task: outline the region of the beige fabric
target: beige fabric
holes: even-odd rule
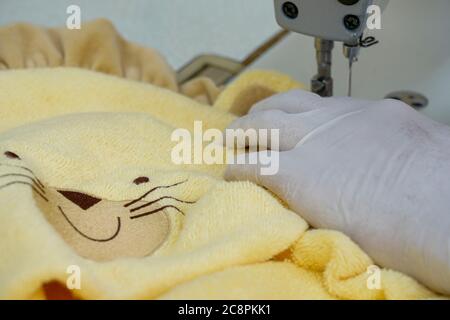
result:
[[[19,23],[0,28],[0,70],[15,69],[64,67],[78,67],[129,79],[153,84],[185,95],[205,104],[212,105],[220,92],[219,88],[209,78],[200,78],[192,80],[180,88],[177,83],[175,71],[156,50],[144,47],[128,41],[121,36],[110,21],[102,18],[91,22],[83,23],[81,30],[70,30],[65,27],[53,28],[45,28],[26,23]]]

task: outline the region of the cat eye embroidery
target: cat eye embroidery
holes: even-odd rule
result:
[[[4,151],[4,154],[7,158],[21,160],[21,158],[16,154],[10,151],[6,151],[5,153]]]

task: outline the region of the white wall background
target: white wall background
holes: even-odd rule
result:
[[[64,25],[67,17],[66,8],[72,4],[80,5],[82,12],[82,20],[86,21],[99,17],[109,18],[126,38],[159,49],[176,69],[197,55],[204,53],[215,53],[241,60],[249,53],[277,31],[278,27],[273,16],[273,0],[267,0],[0,0],[0,25],[21,21],[29,22],[47,26],[55,26]]]

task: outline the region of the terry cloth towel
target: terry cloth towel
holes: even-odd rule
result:
[[[245,74],[225,89],[211,108],[167,89],[79,69],[57,68],[0,72],[0,226],[0,298],[45,298],[72,297],[86,299],[197,299],[420,299],[437,297],[412,279],[397,272],[376,267],[368,256],[345,235],[334,231],[308,229],[307,223],[266,190],[249,182],[226,182],[223,178],[225,165],[176,165],[171,161],[172,133],[177,127],[192,130],[194,120],[202,120],[204,128],[224,129],[235,117],[229,111],[276,92],[302,87],[285,76],[258,71]]]
[[[0,28],[0,70],[65,67],[76,67],[95,71],[142,82],[150,83],[191,97],[206,104],[212,104],[217,97],[220,91],[211,80],[205,77],[199,77],[181,86],[177,84],[175,72],[167,63],[163,57],[154,49],[142,47],[123,38],[115,28],[111,22],[105,19],[98,19],[90,22],[83,22],[80,29],[69,30],[65,27],[55,28],[45,28],[26,23],[19,23]]]

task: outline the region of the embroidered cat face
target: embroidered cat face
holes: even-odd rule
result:
[[[53,137],[47,149],[43,144],[49,132],[41,136],[37,131],[33,134],[19,134],[7,148],[0,156],[0,191],[13,188],[19,192],[24,188],[31,190],[36,204],[46,219],[70,247],[74,249],[80,256],[97,261],[105,261],[126,257],[144,257],[152,254],[175,236],[189,207],[194,205],[200,194],[192,193],[192,185],[199,181],[194,175],[178,170],[176,165],[170,164],[170,144],[163,126],[154,121],[142,120],[144,116],[104,115],[83,116],[63,118],[65,133],[59,136],[53,136],[52,129],[55,123],[44,123],[39,127],[47,129]],[[147,132],[156,134],[142,143],[141,132],[129,126],[129,118],[145,123]],[[41,171],[52,170],[52,174],[38,177],[35,167]],[[89,135],[79,127],[87,127],[95,121],[97,126],[89,128]],[[99,125],[98,119],[102,119],[107,126]],[[61,153],[66,161],[74,163],[65,164],[61,159]],[[136,138],[132,138],[130,131],[134,131]],[[129,133],[124,136],[121,130],[125,130]],[[91,136],[104,135],[101,139]],[[75,159],[81,155],[83,160]],[[34,163],[32,169],[28,162]],[[81,126],[79,120],[85,120]],[[126,152],[121,151],[127,145]]]
[[[148,256],[164,244],[173,228],[174,219],[169,213],[184,215],[181,205],[193,204],[196,202],[179,199],[173,191],[187,183],[187,180],[167,185],[149,186],[149,190],[130,201],[112,201],[77,191],[53,188],[45,185],[35,174],[32,170],[23,165],[19,155],[7,150],[2,156],[16,160],[7,164],[0,162],[0,166],[9,168],[9,173],[0,175],[1,182],[0,189],[13,188],[19,186],[30,187],[33,193],[36,203],[46,218],[69,245],[81,256],[98,261],[105,261],[121,257],[141,257]],[[137,177],[133,182],[134,185],[150,184],[149,177]]]

